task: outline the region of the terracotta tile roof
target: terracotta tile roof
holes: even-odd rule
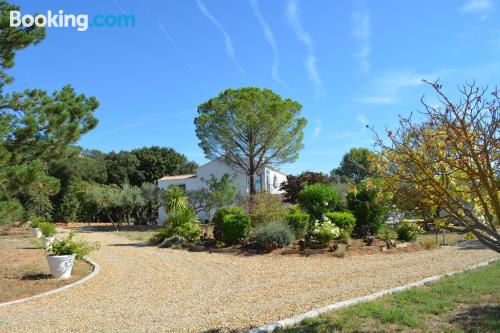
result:
[[[179,180],[192,178],[196,178],[196,174],[185,174],[181,175],[171,176],[166,176],[159,179],[159,181],[172,180]]]

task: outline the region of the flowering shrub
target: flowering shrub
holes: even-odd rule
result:
[[[326,246],[330,241],[339,237],[342,231],[326,217],[322,217],[322,220],[316,220],[313,227],[312,234],[314,238]]]
[[[324,215],[331,220],[333,224],[334,224],[342,230],[346,232],[350,235],[352,235],[355,226],[356,220],[356,219],[352,213],[348,212],[328,212]]]

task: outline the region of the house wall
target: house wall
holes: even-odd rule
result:
[[[234,178],[234,183],[238,191],[237,196],[240,197],[248,195],[249,189],[248,177],[244,174],[240,173],[218,160],[214,160],[198,168],[196,174],[196,178],[168,180],[158,180],[158,186],[161,190],[170,186],[175,185],[179,186],[184,184],[186,191],[195,190],[208,187],[202,179],[209,180],[213,174],[219,180],[224,174],[228,174]],[[281,183],[286,180],[286,175],[269,168],[264,168],[266,169],[254,178],[258,179],[260,174],[261,186],[256,187],[256,191],[267,190],[274,194],[280,194],[279,188]],[[212,217],[215,211],[207,212],[201,212],[199,216],[202,223],[206,220]],[[159,223],[163,224],[167,214],[162,206],[159,210]]]

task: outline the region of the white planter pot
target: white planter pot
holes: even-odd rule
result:
[[[38,228],[33,228],[32,231],[33,236],[37,238],[40,238],[42,235],[42,233],[40,229]]]
[[[47,256],[48,264],[52,275],[56,278],[65,279],[70,277],[75,257],[74,255],[63,255],[61,256]]]
[[[43,247],[47,249],[48,248],[51,246],[54,241],[54,237],[53,236],[51,237],[43,237]]]

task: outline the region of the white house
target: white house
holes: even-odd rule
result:
[[[167,176],[162,178],[157,181],[157,185],[161,189],[174,185],[181,187],[186,191],[196,190],[207,186],[203,180],[209,180],[213,174],[219,180],[225,173],[234,178],[234,183],[240,196],[248,195],[249,191],[249,178],[237,170],[217,159],[198,167],[195,174],[189,174],[173,176]],[[279,189],[282,182],[286,181],[286,173],[270,166],[266,166],[259,172],[255,175],[255,187],[257,192],[265,190],[274,194],[279,194],[282,192]],[[213,212],[204,213],[202,211],[199,216],[201,221],[204,222],[212,217]],[[159,221],[161,225],[164,222],[166,215],[165,211],[162,206],[159,210]]]

